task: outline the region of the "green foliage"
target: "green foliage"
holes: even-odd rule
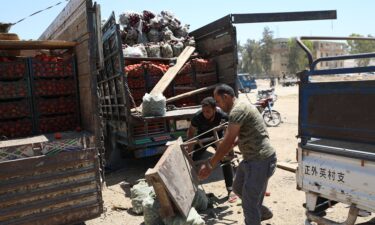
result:
[[[365,40],[348,40],[347,43],[349,47],[349,52],[352,54],[366,53],[375,52],[375,41]],[[357,59],[356,61],[358,66],[365,66],[369,65],[370,61],[370,58],[367,58],[363,59]],[[362,35],[356,34],[352,34],[349,36],[354,37],[363,37]],[[368,36],[368,37],[373,38],[373,36],[369,35]]]
[[[263,38],[259,41],[249,39],[242,45],[238,42],[237,47],[238,51],[242,57],[242,61],[241,59],[238,66],[239,67],[239,72],[246,72],[253,75],[268,74],[271,69],[272,63],[271,55],[273,46],[273,33],[267,26],[263,32]]]
[[[263,37],[260,42],[261,46],[260,50],[262,67],[263,67],[263,71],[268,75],[271,69],[272,64],[272,60],[271,56],[274,44],[273,37],[273,31],[272,31],[267,27],[265,27],[263,33]]]
[[[262,68],[260,58],[260,45],[258,41],[248,39],[244,45],[238,48],[239,49],[242,56],[242,62],[240,63],[239,70],[241,72],[246,72],[252,74],[258,74],[262,73]]]
[[[301,71],[307,67],[308,67],[308,59],[305,52],[302,49],[297,43],[295,38],[291,38],[288,42],[288,68],[287,66],[289,74],[295,74],[300,71]],[[313,43],[310,41],[304,40],[303,42],[309,49],[313,54],[314,49],[313,48]]]

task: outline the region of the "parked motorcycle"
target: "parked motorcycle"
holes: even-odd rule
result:
[[[274,127],[278,126],[281,122],[281,116],[279,112],[275,110],[272,109],[273,103],[274,103],[273,98],[272,98],[268,97],[270,98],[266,98],[258,100],[255,104],[255,105],[261,114],[264,120],[265,124],[269,127]]]
[[[277,99],[277,95],[275,93],[275,89],[273,88],[270,89],[258,90],[257,95],[257,99],[258,101],[262,99],[272,98],[272,99],[274,103]]]

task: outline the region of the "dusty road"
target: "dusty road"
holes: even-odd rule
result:
[[[88,225],[97,225],[101,224],[110,225],[139,225],[143,223],[143,216],[137,216],[131,213],[131,205],[129,193],[124,193],[119,184],[122,180],[132,184],[138,179],[142,178],[147,168],[152,167],[157,161],[157,157],[152,159],[132,160],[127,160],[124,164],[125,167],[119,171],[110,174],[106,176],[107,186],[103,193],[106,212],[99,218],[85,222]],[[277,168],[277,171],[271,179],[267,191],[271,193],[269,197],[265,197],[265,204],[271,208],[274,213],[274,217],[268,221],[264,221],[262,225],[270,224],[275,225],[300,225],[304,224],[304,209],[302,205],[304,202],[304,193],[296,190],[295,174]],[[277,86],[276,91],[278,98],[274,108],[281,113],[283,122],[279,127],[269,128],[270,137],[273,145],[277,151],[278,160],[284,162],[295,163],[295,153],[297,145],[298,99],[298,91],[297,87],[281,87]],[[212,217],[209,213],[203,215],[207,224],[229,225],[230,224],[242,224],[243,218],[242,209],[239,201],[235,203],[228,203],[225,198],[226,192],[221,170],[217,168],[212,176],[202,185],[206,192],[212,193],[216,196],[219,203],[215,208],[216,218]],[[340,204],[327,211],[327,217],[340,221],[344,221],[346,217],[348,209],[345,205]],[[371,217],[357,219],[357,224],[364,224],[365,221],[369,221]],[[248,94],[249,99],[255,103],[255,92]],[[258,82],[260,88],[267,88],[268,82]],[[241,94],[241,98],[247,99],[245,95]],[[374,223],[365,223],[369,225]],[[123,209],[115,209],[115,207]]]

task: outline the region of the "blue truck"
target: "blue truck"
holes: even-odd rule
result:
[[[243,93],[250,93],[251,90],[256,89],[257,89],[257,85],[254,77],[250,76],[248,73],[241,73],[237,74],[237,82],[238,90],[242,92]]]
[[[299,142],[297,150],[298,168],[296,172],[297,189],[306,192],[306,224],[313,222],[324,225],[339,224],[321,216],[327,208],[337,203],[343,203],[350,207],[346,221],[340,224],[351,225],[355,224],[358,214],[369,214],[375,211],[375,118],[373,115],[375,96],[375,80],[356,79],[354,75],[375,71],[375,66],[361,66],[349,68],[345,67],[341,68],[319,69],[315,66],[321,62],[340,61],[354,59],[375,58],[375,53],[358,54],[318,58],[314,60],[308,48],[303,44],[302,40],[346,40],[350,39],[371,40],[375,41],[375,38],[348,38],[326,37],[300,37],[297,42],[307,54],[309,61],[309,69],[299,73],[299,113],[298,132]],[[347,80],[348,76],[354,79]]]

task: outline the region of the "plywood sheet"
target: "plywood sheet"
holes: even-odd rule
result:
[[[159,176],[168,195],[181,215],[187,217],[188,214],[191,208],[192,202],[198,187],[198,182],[197,175],[193,167],[193,165],[190,159],[183,151],[180,146],[182,144],[182,140],[180,137],[178,140],[168,147],[159,161],[153,169],[148,171],[150,173],[146,173],[146,179],[151,176],[155,177],[155,173]]]

